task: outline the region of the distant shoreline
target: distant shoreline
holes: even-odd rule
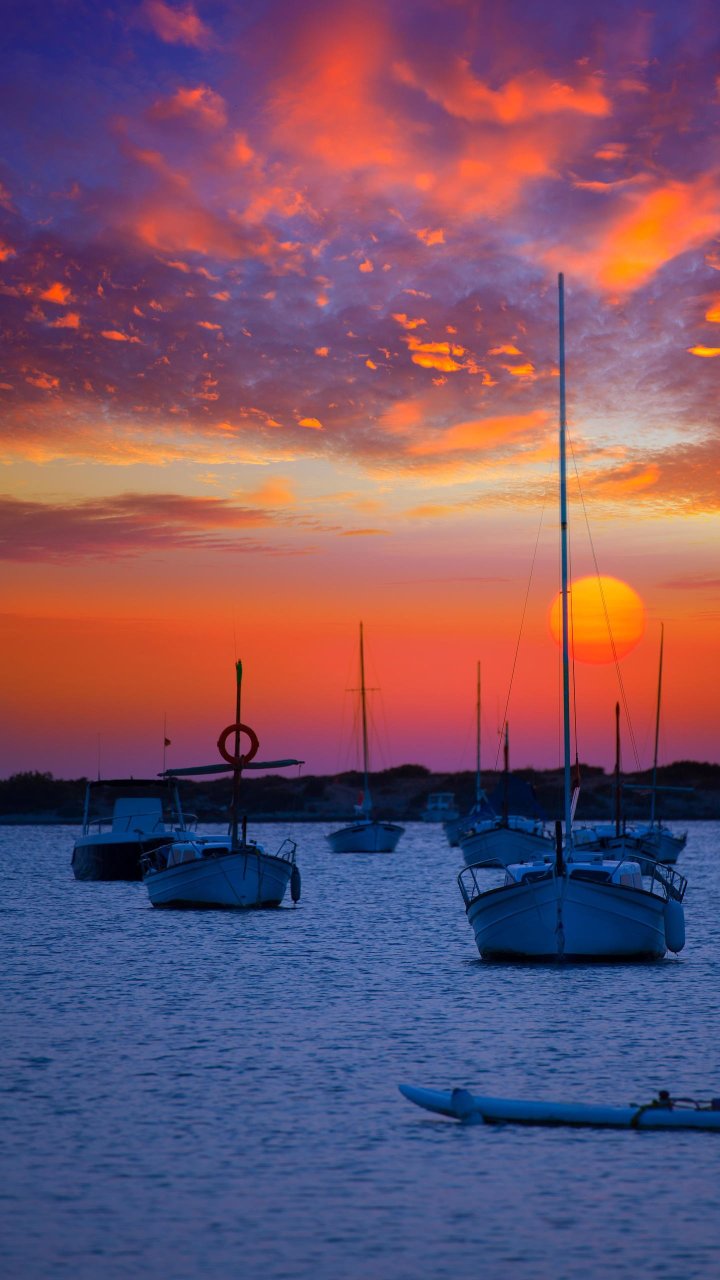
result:
[[[242,808],[252,822],[343,822],[355,816],[363,785],[363,774],[353,770],[336,775],[244,776],[242,782]],[[369,775],[374,815],[382,820],[421,821],[431,793],[450,792],[460,813],[468,812],[474,802],[476,782],[475,772],[433,773],[423,765],[405,764]],[[0,825],[80,825],[87,779],[64,780],[45,773],[25,772],[0,781]],[[659,767],[656,815],[665,821],[720,820],[720,764],[681,761]],[[615,776],[596,766],[580,765],[581,788],[576,817],[578,822],[614,821],[616,811]],[[227,821],[231,782],[227,777],[216,780],[182,780],[180,788],[184,810],[202,823]],[[548,822],[563,815],[563,774],[560,768],[552,770],[518,769],[510,775],[512,786],[523,784]],[[622,813],[627,822],[649,819],[651,771],[622,774]],[[482,774],[483,787],[498,812],[502,806],[504,775],[488,770]]]

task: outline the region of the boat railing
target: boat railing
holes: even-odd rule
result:
[[[683,901],[687,887],[687,880],[672,867],[646,857],[629,856],[616,864],[611,879],[620,883],[623,867],[633,869],[636,876],[639,862],[644,888],[666,900]],[[458,876],[458,884],[466,907],[488,890],[508,883],[507,869],[490,858],[464,867]],[[550,867],[549,862],[546,868],[537,868],[538,878],[545,878]],[[535,867],[522,877],[524,881],[535,878]],[[493,878],[486,873],[494,872],[500,873]]]
[[[668,900],[670,899],[682,903],[687,889],[687,879],[671,867],[643,856],[642,860],[642,868],[643,878],[649,880],[649,886],[651,891],[658,894]]]
[[[281,843],[278,849],[273,856],[294,863],[296,855],[297,843],[287,836]]]
[[[168,870],[170,852],[173,848],[194,849],[196,858],[213,858],[227,855],[230,851],[227,844],[221,841],[211,844],[204,844],[201,837],[198,841],[174,839],[142,853],[140,860],[141,872],[143,876],[151,872]],[[297,843],[287,836],[272,856],[292,864],[296,862]],[[246,845],[239,846],[236,852],[262,855],[265,851],[253,841],[248,841]]]
[[[499,887],[507,882],[507,873],[505,868],[494,859],[486,859],[464,867],[457,877],[458,884],[466,907],[470,905],[476,898],[490,889]],[[495,876],[484,874],[494,872]],[[480,880],[477,873],[481,875]]]

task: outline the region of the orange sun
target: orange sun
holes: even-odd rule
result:
[[[628,654],[638,643],[644,633],[645,615],[643,603],[639,595],[627,584],[613,577],[584,577],[572,583],[569,596],[571,653],[580,661],[592,663],[609,663]],[[561,597],[559,592],[550,608],[549,623],[552,636],[559,645],[561,636]]]

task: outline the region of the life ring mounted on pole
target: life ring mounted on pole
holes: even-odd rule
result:
[[[233,723],[225,728],[222,732],[217,743],[218,750],[221,756],[228,764],[237,769],[243,769],[255,756],[259,747],[259,740],[253,729],[241,723]],[[227,740],[232,736],[240,733],[245,734],[250,740],[249,749],[244,753],[235,756],[229,752],[226,747]]]

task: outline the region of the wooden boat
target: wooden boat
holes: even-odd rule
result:
[[[703,1101],[686,1098],[673,1098],[664,1091],[647,1104],[621,1106],[507,1099],[474,1095],[462,1088],[443,1091],[400,1085],[400,1092],[409,1100],[425,1110],[470,1124],[490,1124],[513,1123],[531,1125],[643,1129],[694,1129],[720,1131],[720,1098]]]
[[[358,816],[357,820],[327,835],[326,839],[334,853],[388,853],[394,851],[404,830],[402,826],[373,818],[369,779],[369,750],[364,655],[363,622],[360,622],[360,689],[361,733],[363,761],[363,792],[361,802],[357,808]]]

